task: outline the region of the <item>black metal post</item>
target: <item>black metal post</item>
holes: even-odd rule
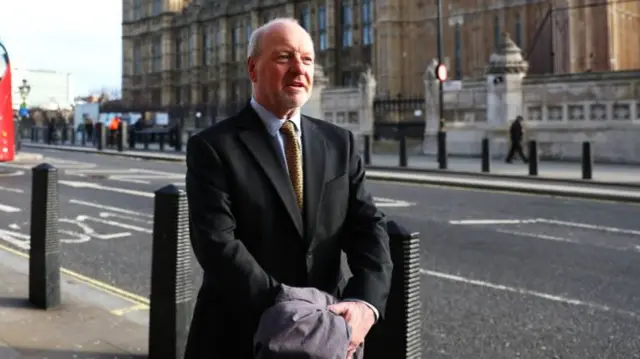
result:
[[[447,169],[448,165],[447,163],[446,134],[444,115],[443,81],[439,81],[439,126],[437,139],[438,145],[438,160],[440,169]],[[443,8],[442,0],[437,0],[437,44],[438,64],[443,64],[444,49],[443,48]]]
[[[14,152],[17,154],[21,149],[21,140],[22,138],[21,133],[20,120],[21,119],[17,118],[14,121]]]
[[[530,142],[529,140],[529,175],[533,176],[537,176],[538,174],[538,167],[539,157],[537,147],[537,143],[535,140],[531,140]]]
[[[101,150],[105,147],[107,134],[107,129],[103,123],[99,122],[98,122],[95,129],[96,133],[95,135],[96,137],[96,146],[97,150]]]
[[[399,137],[399,166],[402,167],[407,167],[408,162],[406,136],[405,130],[401,128],[398,133]]]
[[[592,179],[593,161],[591,147],[591,143],[587,141],[582,143],[582,179]]]
[[[392,276],[391,290],[388,298],[384,317],[373,327],[367,337],[367,341],[364,348],[365,352],[364,357],[368,359],[387,359],[391,358],[422,359],[422,340],[421,336],[422,322],[421,306],[420,241],[417,233],[411,233],[391,219],[386,226],[390,239],[391,258],[394,266]]]
[[[491,156],[490,151],[490,143],[488,138],[483,138],[482,141],[482,147],[481,151],[482,161],[482,169],[481,167],[482,172],[489,173],[490,171]]]
[[[29,301],[38,308],[47,309],[56,307],[61,303],[60,282],[60,245],[58,234],[59,203],[58,196],[58,172],[56,168],[44,162],[32,169],[32,187],[29,262]]]
[[[188,331],[192,313],[191,252],[189,233],[188,208],[186,193],[172,184],[155,191],[152,253],[152,268],[150,308],[149,358],[183,358],[185,349]]]
[[[135,149],[136,141],[136,136],[138,136],[137,132],[134,126],[129,131],[128,136],[129,148],[131,149]]]
[[[87,135],[86,126],[83,125],[81,131],[81,145],[84,147],[86,144],[86,139]]]
[[[370,165],[371,163],[371,135],[364,135],[364,150],[363,148],[364,153],[364,157],[365,165]]]
[[[123,121],[120,121],[119,124],[116,134],[117,142],[117,150],[120,152],[124,151],[125,147],[125,145],[127,142],[127,123]]]
[[[182,151],[183,143],[183,132],[181,124],[176,124],[175,129],[175,151],[178,152]]]
[[[163,133],[158,133],[157,136],[158,136],[159,148],[160,151],[164,151],[165,139],[165,134]]]

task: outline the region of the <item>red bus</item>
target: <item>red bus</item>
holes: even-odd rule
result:
[[[10,161],[14,160],[15,154],[15,144],[14,123],[12,103],[11,67],[8,53],[5,46],[0,41],[0,162]]]

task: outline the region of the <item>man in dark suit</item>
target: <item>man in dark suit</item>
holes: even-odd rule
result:
[[[309,98],[315,66],[313,43],[308,33],[293,19],[276,19],[256,30],[249,41],[248,70],[253,86],[253,96],[249,104],[237,114],[191,137],[187,145],[187,172],[186,181],[191,220],[191,235],[193,247],[204,274],[191,325],[185,358],[221,358],[252,359],[252,340],[262,313],[273,304],[281,284],[299,287],[314,287],[343,299],[328,309],[344,317],[352,328],[351,354],[362,341],[379,316],[384,313],[390,287],[392,266],[384,216],[376,207],[365,187],[365,170],[352,133],[329,123],[300,115],[300,108]],[[353,276],[346,280],[341,269],[341,249],[345,252]]]

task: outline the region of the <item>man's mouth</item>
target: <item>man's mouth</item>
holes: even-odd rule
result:
[[[296,88],[306,88],[305,84],[300,82],[293,82],[294,83],[290,83],[288,86]]]

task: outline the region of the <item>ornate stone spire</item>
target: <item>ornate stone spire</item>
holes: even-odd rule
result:
[[[523,73],[527,72],[529,65],[527,61],[525,61],[522,55],[522,51],[512,40],[509,33],[504,33],[500,44],[496,52],[491,55],[489,61],[486,73],[489,74],[502,74]]]

